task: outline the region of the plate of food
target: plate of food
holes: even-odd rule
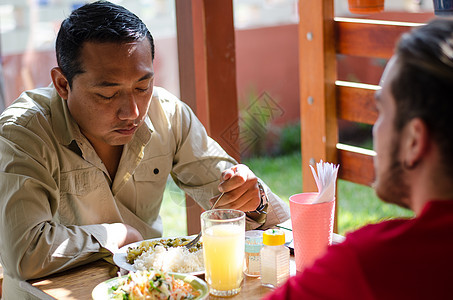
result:
[[[103,300],[110,299],[114,300],[133,299],[193,299],[198,300],[207,298],[209,291],[207,284],[201,279],[195,276],[190,275],[152,270],[144,271],[130,272],[129,274],[110,279],[99,284],[92,290],[92,298],[95,300]]]
[[[204,274],[204,265],[203,258],[202,243],[198,242],[195,246],[190,249],[184,247],[193,237],[184,236],[186,237],[180,237],[160,238],[150,239],[133,243],[124,246],[114,253],[113,259],[116,265],[125,270],[130,271],[157,269],[164,271],[194,275],[199,275]]]

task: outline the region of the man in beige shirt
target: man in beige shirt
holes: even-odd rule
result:
[[[247,212],[247,228],[268,227],[289,219],[288,206],[276,196],[244,165],[238,165],[217,143],[207,136],[205,129],[187,105],[165,90],[153,86],[154,74],[153,68],[154,46],[150,33],[140,19],[122,7],[106,2],[96,2],[83,6],[75,11],[63,22],[57,38],[56,47],[58,66],[51,70],[52,86],[23,93],[0,117],[0,255],[5,274],[3,290],[5,299],[23,299],[19,285],[20,281],[43,276],[108,256],[119,247],[140,240],[162,236],[162,225],[159,212],[168,175],[172,176],[177,185],[196,200],[206,210],[221,192],[226,192],[217,207],[238,209]]]

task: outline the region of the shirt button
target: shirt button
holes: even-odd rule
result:
[[[159,173],[159,169],[157,168],[156,167],[153,171],[153,173],[157,175]]]

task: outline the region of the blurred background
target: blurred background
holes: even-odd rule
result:
[[[272,121],[273,125],[280,127],[299,120],[298,99],[298,44],[297,31],[298,15],[297,0],[233,0],[234,10],[234,22],[236,30],[236,45],[238,94],[242,107],[264,93],[279,105],[282,111],[280,116]],[[8,105],[25,90],[48,85],[50,82],[49,69],[56,65],[54,50],[54,43],[61,20],[70,14],[72,10],[90,1],[74,0],[0,0],[0,46],[4,100],[4,105]],[[156,41],[156,85],[162,86],[179,97],[179,91],[175,7],[174,0],[113,0],[112,2],[122,5],[134,12],[146,23]],[[382,67],[386,62],[375,61],[372,68],[365,68],[360,64],[339,65],[339,79],[345,78],[376,84]],[[432,1],[410,0],[386,0],[385,11],[380,17],[390,18],[406,12],[432,12]],[[346,0],[335,0],[335,15],[340,16],[361,16],[349,14]]]

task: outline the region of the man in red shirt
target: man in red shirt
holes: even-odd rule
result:
[[[327,253],[301,274],[290,278],[286,284],[266,297],[270,299],[453,299],[453,165],[453,19],[435,19],[428,24],[402,36],[397,46],[396,53],[389,62],[381,80],[381,88],[375,95],[379,116],[373,128],[374,147],[377,153],[374,161],[376,174],[375,190],[382,200],[412,209],[416,217],[406,220],[392,220],[368,226],[347,235],[345,242],[329,247]]]

